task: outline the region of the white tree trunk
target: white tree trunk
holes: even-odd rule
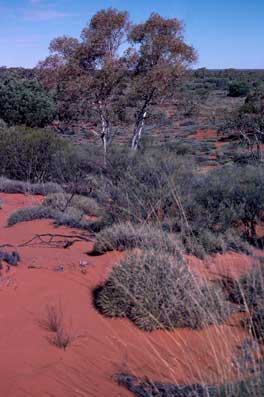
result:
[[[134,131],[131,148],[133,149],[131,150],[137,150],[139,146],[140,141],[142,136],[143,129],[145,124],[145,120],[147,115],[147,112],[144,112],[142,117],[138,120],[134,129]]]

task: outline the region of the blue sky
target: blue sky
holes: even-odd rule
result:
[[[0,65],[32,67],[47,55],[49,42],[55,37],[65,34],[79,37],[81,31],[91,16],[97,11],[103,8],[113,7],[123,10],[128,10],[133,21],[138,22],[144,20],[153,11],[157,12],[166,17],[177,17],[185,21],[186,29],[186,40],[196,48],[199,54],[199,62],[196,67],[204,66],[210,68],[264,68],[264,0],[132,0],[0,0]]]

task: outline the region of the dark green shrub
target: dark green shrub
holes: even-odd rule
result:
[[[228,95],[231,97],[243,97],[248,95],[250,89],[248,85],[246,83],[237,81],[238,82],[234,82],[229,85],[229,91]]]
[[[67,142],[59,138],[53,133],[42,130],[22,129],[11,129],[6,130],[0,130],[0,156],[1,160],[0,167],[0,174],[12,179],[25,180],[31,182],[61,181],[62,175],[62,170],[57,167],[56,158],[59,155],[64,158],[68,158],[72,149]]]
[[[221,321],[228,315],[229,311],[228,305],[224,304],[222,292],[218,288],[202,283],[191,274],[187,266],[179,259],[160,251],[145,251],[141,253],[132,253],[114,268],[109,278],[104,285],[97,289],[94,294],[94,301],[97,308],[104,314],[111,317],[127,317],[140,328],[149,331],[159,328],[164,329],[172,329],[178,327],[200,328],[206,325]]]
[[[242,224],[244,231],[244,236],[249,239],[255,239],[255,227],[262,214],[264,207],[264,186],[263,182],[264,174],[264,168],[261,166],[244,166],[246,167],[229,165],[220,169],[214,170],[204,175],[200,175],[193,178],[188,195],[183,203],[185,211],[193,232],[198,235],[201,230],[208,229],[216,233],[222,233],[234,228],[234,226]]]
[[[25,80],[8,79],[0,81],[0,117],[9,125],[16,125],[14,124],[26,125],[32,127],[44,127],[53,120],[55,112],[55,105],[52,97],[48,95],[36,80]]]

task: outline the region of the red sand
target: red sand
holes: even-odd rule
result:
[[[221,138],[216,130],[210,129],[199,129],[201,130],[197,130],[194,134],[190,135],[189,136],[190,139],[194,139],[198,141],[206,141],[211,138],[218,139],[218,141],[214,142],[215,147],[218,148],[223,146],[227,144],[228,143],[224,141],[220,141]]]
[[[190,135],[189,134],[189,138],[194,138],[199,141],[203,141],[212,138],[218,139],[219,137],[217,131],[212,129],[198,129],[194,134]]]
[[[22,257],[22,263],[7,274],[4,270],[0,283],[0,315],[1,319],[0,338],[0,395],[7,397],[38,396],[70,397],[85,396],[119,397],[130,394],[116,385],[112,378],[117,372],[122,371],[160,381],[193,383],[198,381],[217,383],[227,379],[232,380],[236,375],[235,357],[239,352],[239,346],[249,335],[240,327],[236,317],[219,327],[213,326],[200,331],[182,329],[171,332],[156,331],[152,333],[144,333],[127,320],[105,318],[95,311],[92,304],[92,290],[106,278],[112,267],[124,254],[114,252],[98,257],[88,257],[85,253],[92,248],[92,243],[79,242],[67,249],[42,247],[35,245],[18,249]],[[8,215],[17,208],[32,205],[41,202],[41,197],[0,194],[3,204],[0,213],[0,244],[7,244],[17,245],[29,240],[37,233],[52,233],[69,234],[81,232],[61,227],[55,229],[51,222],[46,220],[22,223],[9,228],[5,227]],[[70,330],[75,339],[65,352],[50,343],[49,338],[53,335],[40,324],[45,318],[45,310],[48,303],[61,303],[64,313],[65,324]],[[229,254],[220,258],[216,258],[210,269],[210,274],[219,273],[218,261],[226,271],[232,265],[230,272],[236,274],[241,258]],[[200,269],[204,274],[209,270],[203,262],[190,258],[193,268]],[[85,274],[81,273],[80,261],[86,261],[90,263]],[[64,265],[64,271],[60,273],[52,271],[59,265]],[[42,266],[42,269],[28,269],[28,265]],[[251,266],[245,258],[245,270]]]

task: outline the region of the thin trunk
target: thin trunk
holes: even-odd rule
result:
[[[109,138],[109,128],[108,123],[103,113],[101,105],[100,104],[99,110],[100,108],[101,124],[101,135],[100,135],[103,147],[104,155],[104,165],[106,165],[107,159],[107,146]]]
[[[133,133],[131,148],[136,151],[138,149],[139,145],[142,135],[143,130],[145,125],[145,121],[147,116],[147,110],[151,102],[153,97],[156,90],[155,87],[147,97],[146,97],[141,109],[138,114]]]
[[[136,124],[135,129],[134,127],[134,132],[132,142],[132,150],[136,150],[138,149],[142,134],[145,123],[146,115],[147,117],[147,112],[145,112],[141,118]]]

